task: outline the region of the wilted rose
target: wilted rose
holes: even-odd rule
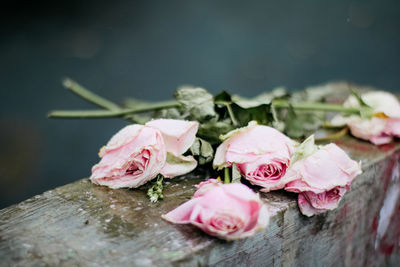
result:
[[[164,177],[171,178],[191,172],[197,165],[197,161],[191,156],[185,156],[181,155],[193,144],[199,123],[190,121],[161,119],[148,122],[145,126],[136,124],[127,126],[121,130],[111,138],[107,145],[100,150],[99,154],[101,161],[92,168],[92,174],[90,178],[93,183],[107,186],[111,188],[118,188],[127,187],[132,188],[137,187],[156,177],[160,172]]]
[[[309,156],[295,162],[288,170],[285,176],[290,182],[285,186],[285,190],[293,192],[299,193],[298,200],[298,204],[301,211],[304,215],[310,216],[330,210],[335,209],[343,195],[349,188],[352,181],[357,175],[361,173],[361,169],[360,164],[350,158],[344,151],[334,144],[329,144],[324,146]]]
[[[373,118],[364,118],[354,115],[348,117],[344,117],[340,115],[336,116],[332,121],[332,124],[337,125],[347,124],[349,127],[351,132],[354,136],[371,142],[376,145],[385,144],[391,142],[394,136],[400,137],[400,104],[397,98],[393,95],[387,92],[377,91],[373,91],[361,95],[362,100],[373,109]],[[350,96],[344,103],[344,107],[360,107],[360,103],[354,96]]]
[[[281,189],[288,181],[283,178],[289,165],[291,156],[294,150],[294,142],[289,138],[277,130],[271,127],[250,123],[249,126],[233,131],[225,136],[225,140],[217,149],[213,164],[215,168],[223,169],[222,168],[231,166],[234,162],[242,175],[253,184],[263,187],[261,191],[267,192],[271,190]]]
[[[191,224],[196,226],[208,234],[226,240],[233,240],[248,237],[267,226],[269,219],[269,214],[266,207],[256,194],[243,184],[237,183],[229,184],[215,183],[213,182],[202,185],[198,190],[204,189],[203,186],[208,186],[212,184],[208,189],[170,212],[161,217],[172,223],[181,224]]]
[[[107,186],[111,188],[118,188],[127,187],[132,188],[137,187],[156,177],[160,172],[164,165],[166,160],[166,147],[161,132],[154,128],[135,124],[127,126],[114,135],[107,144],[100,150],[99,155],[101,159],[99,163],[93,166],[90,180],[94,183]]]

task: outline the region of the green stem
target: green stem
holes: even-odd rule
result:
[[[232,109],[231,104],[230,102],[222,101],[216,101],[215,104],[221,104],[226,106],[228,113],[229,116],[232,122],[233,126],[235,126],[235,127],[239,125],[235,117],[234,113]]]
[[[228,113],[231,119],[233,126],[236,126],[234,127],[238,126],[238,123],[233,112],[232,108],[230,104],[228,104],[226,105],[228,112]]]
[[[68,89],[82,98],[100,107],[110,110],[120,110],[121,108],[116,104],[92,92],[82,86],[76,82],[69,78],[67,78],[63,80],[63,85]]]
[[[343,112],[355,114],[359,114],[363,111],[367,111],[368,107],[355,108],[353,107],[343,107],[345,106],[339,104],[325,103],[306,102],[302,103],[289,103],[288,101],[284,100],[274,100],[272,103],[273,107],[278,108],[289,108],[290,104],[295,110],[304,110],[325,111],[330,111]]]
[[[155,104],[144,107],[128,109],[123,109],[119,108],[119,110],[59,110],[51,111],[48,115],[49,118],[68,118],[72,119],[77,118],[105,118],[122,117],[131,114],[157,110],[176,107],[180,107],[180,104],[176,102],[177,103],[161,104]]]
[[[229,167],[225,167],[227,168],[224,168],[224,184],[229,184],[230,182],[230,178]]]

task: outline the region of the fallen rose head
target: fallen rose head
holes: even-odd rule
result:
[[[362,172],[360,164],[350,158],[344,151],[334,144],[328,144],[309,156],[294,163],[288,170],[286,175],[288,180],[292,180],[285,186],[285,190],[293,192],[299,193],[298,200],[299,207],[303,214],[309,216],[336,208],[341,198],[348,188],[355,177]]]
[[[222,239],[231,240],[248,237],[253,235],[258,231],[266,227],[269,220],[269,214],[266,207],[256,194],[244,185],[239,183],[225,184],[220,184],[213,186],[180,206],[161,217],[172,223],[181,224],[191,224],[199,228],[208,234]],[[203,189],[200,186],[199,190]]]
[[[166,160],[166,147],[161,133],[159,130],[149,127],[135,124],[127,126],[114,135],[107,144],[100,150],[99,155],[101,159],[99,163],[93,166],[90,180],[94,183],[114,188],[120,188],[125,187],[132,188],[137,187],[156,177],[160,172],[164,165]]]
[[[283,178],[289,165],[291,156],[294,150],[294,141],[275,129],[267,126],[248,124],[250,125],[239,130],[235,130],[232,134],[228,134],[226,139],[217,149],[213,165],[219,169],[230,166],[235,163],[242,175],[253,184],[263,187],[262,191],[268,192],[269,191],[283,188],[286,182]]]
[[[332,125],[348,125],[351,132],[355,137],[362,139],[367,140],[376,145],[385,144],[391,142],[394,136],[400,137],[400,104],[397,98],[391,93],[379,91],[372,91],[361,95],[361,98],[365,104],[372,108],[373,115],[372,118],[364,118],[355,115],[347,117],[340,115],[335,116],[332,121]],[[360,107],[359,99],[352,95],[342,104],[346,107]]]

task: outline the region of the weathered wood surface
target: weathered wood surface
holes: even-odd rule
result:
[[[171,179],[164,192],[165,200],[155,204],[149,202],[143,190],[113,190],[92,184],[86,179],[57,188],[0,211],[0,266],[193,266],[330,266],[400,266],[400,142],[377,146],[348,137],[336,142],[356,160],[362,160],[364,173],[357,178],[337,210],[309,218],[299,214],[295,194],[279,191],[261,195],[263,199],[274,207],[272,211],[274,215],[268,227],[251,238],[228,243],[206,235],[190,225],[173,225],[161,220],[160,215],[169,211],[190,198],[195,190],[194,185],[204,179],[204,175],[190,175],[184,179]]]

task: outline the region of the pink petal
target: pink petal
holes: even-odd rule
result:
[[[190,222],[190,218],[193,210],[196,205],[199,201],[199,198],[194,198],[184,203],[173,210],[164,215],[162,215],[162,218],[172,223],[181,224],[191,223]]]
[[[349,180],[349,175],[342,170],[341,169],[336,162],[332,160],[330,155],[328,151],[321,149],[310,156],[301,161],[294,163],[297,164],[301,170],[302,180],[306,183],[312,188],[316,188],[324,190],[329,190],[337,186],[344,186],[348,184]]]
[[[168,159],[169,155],[163,167],[160,172],[163,176],[167,178],[171,178],[182,175],[186,174],[194,170],[197,166],[197,161],[192,157],[194,156],[173,156],[177,160],[174,162],[169,162]]]
[[[317,208],[312,207],[303,194],[304,193],[302,193],[298,195],[298,205],[300,210],[302,214],[307,216],[310,217],[316,214],[318,214],[323,212],[326,210],[315,209]]]
[[[158,119],[147,122],[146,125],[160,130],[163,135],[165,142],[167,151],[176,155],[180,155],[187,151],[193,143],[198,129],[198,123],[194,121],[189,121],[169,119]]]
[[[107,144],[107,145],[100,150],[99,155],[101,157],[107,152],[121,147],[122,146],[132,141],[140,132],[143,128],[144,126],[136,124],[132,124],[134,125],[129,125],[123,128],[112,137]]]
[[[223,142],[223,143],[219,145],[216,151],[213,162],[213,167],[219,169],[226,168],[224,167],[229,167],[233,164],[227,162],[226,157],[227,150],[229,145],[229,142]]]
[[[336,162],[338,167],[345,172],[346,172],[349,177],[348,181],[351,182],[351,180],[355,178],[358,174],[361,174],[361,168],[360,164],[350,158],[345,151],[340,148],[335,144],[331,143],[323,147],[322,149],[328,152],[331,160],[335,161]]]
[[[224,142],[228,142],[228,146],[226,154],[226,161],[228,162],[241,163],[248,162],[255,159],[252,156],[268,154],[275,158],[286,159],[290,158],[294,142],[276,129],[266,126],[259,125],[261,126],[250,127],[248,130],[236,135]]]
[[[395,136],[400,137],[400,119],[398,118],[390,118],[386,120],[388,121],[387,122],[385,132],[391,135]]]

